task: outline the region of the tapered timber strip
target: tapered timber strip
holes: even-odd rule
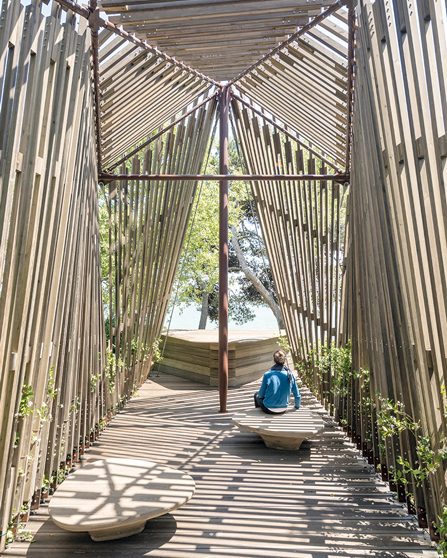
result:
[[[245,146],[245,150],[250,152],[250,157],[257,168],[265,168],[265,162],[261,156],[261,154],[266,152],[254,148],[252,135],[245,133],[251,126],[247,111],[244,111],[243,116],[245,120],[244,125],[239,126],[238,132],[242,137],[241,141]],[[274,227],[273,231],[274,235],[273,240],[275,248],[270,250],[270,256],[273,266],[282,266],[284,260],[280,257],[281,253],[281,244],[278,233],[278,229]],[[258,213],[260,217],[261,227],[265,227],[264,223],[268,220],[266,214],[267,210],[266,205],[259,203],[260,195],[254,190],[254,197],[257,205]],[[286,325],[286,329],[291,329],[290,318],[289,313],[284,313],[284,318]],[[236,124],[240,124],[240,115],[236,107],[233,102],[233,110],[236,117]],[[285,276],[284,273],[280,273],[278,278],[274,280],[283,281]],[[281,297],[282,289],[280,285],[277,288],[278,295]],[[255,118],[252,123],[257,127],[257,121]],[[261,138],[258,128],[256,137]],[[245,152],[246,165],[248,166],[247,161],[248,157]],[[289,272],[280,267],[281,271]],[[267,191],[267,196],[269,195],[269,191]]]
[[[447,215],[445,189],[445,148],[446,86],[441,69],[445,67],[446,37],[440,30],[446,25],[446,14],[434,3],[422,3],[414,6],[386,1],[373,5],[360,1],[357,12],[359,42],[356,46],[356,110],[353,123],[353,195],[350,206],[349,245],[343,335],[352,338],[354,366],[370,369],[370,392],[404,403],[406,411],[421,424],[420,434],[426,435],[434,452],[438,451],[447,432],[442,386],[446,384],[445,358],[447,342],[446,269],[447,241],[445,233]],[[360,418],[351,411],[363,398],[358,385],[353,384],[353,391],[346,406],[350,428],[355,429],[362,423],[361,441],[371,448],[376,463],[382,462],[384,474],[392,480],[392,472],[399,469],[398,457],[403,454],[416,468],[419,462],[413,436],[405,432],[398,438],[386,441],[386,455],[381,453],[375,413],[363,406]],[[419,522],[432,526],[447,500],[444,472],[441,466],[418,488],[409,474],[407,491],[413,491]],[[396,486],[402,499],[406,497],[404,487]],[[365,438],[371,432],[372,440]]]
[[[314,18],[306,25],[300,28],[300,30],[289,36],[287,40],[271,50],[248,68],[242,72],[232,80],[231,79],[230,84],[234,84],[243,78],[243,77],[252,72],[259,66],[266,62],[276,54],[283,50],[290,44],[306,33],[311,29],[320,23],[335,12],[337,12],[344,5],[348,2],[344,0],[339,0],[319,15]]]
[[[295,142],[303,146],[307,150],[326,163],[330,167],[336,170],[336,172],[340,172],[335,163],[325,157],[321,154],[315,151],[308,145],[304,142],[295,134],[288,130],[273,119],[272,119],[267,116],[261,111],[255,108],[252,101],[248,101],[234,92],[232,90],[232,98],[239,102],[243,105],[251,110],[255,114],[260,117],[266,122],[272,125]]]
[[[349,123],[348,105],[350,98],[348,94],[349,80],[349,25],[332,27],[333,17],[330,24],[323,28],[318,25],[312,27],[312,31],[300,35],[283,47],[273,56],[237,81],[238,89],[278,118],[324,152],[326,156],[332,157],[339,168],[346,168],[346,153],[347,127]],[[348,14],[348,10],[340,5],[333,15],[343,12]],[[294,98],[297,102],[290,104],[290,98]]]
[[[311,110],[310,108],[305,110],[295,105],[290,106],[290,96],[296,97],[298,95],[294,92],[287,94],[281,93],[284,88],[283,84],[279,84],[274,89],[280,92],[275,96],[269,88],[258,89],[241,88],[244,93],[252,98],[254,102],[265,107],[265,110],[275,115],[283,121],[287,122],[291,128],[299,131],[303,138],[319,148],[329,157],[333,158],[338,167],[343,167],[345,162],[341,158],[344,154],[344,133],[345,125],[341,123],[329,129],[327,123],[327,117],[331,115],[331,111],[323,115],[319,109]],[[315,122],[320,124],[316,127]]]
[[[171,123],[164,127],[139,146],[123,157],[118,161],[106,169],[104,170],[110,173],[124,162],[132,157],[159,137],[178,124],[183,120],[213,99],[218,95],[216,91],[198,103],[194,107],[187,111]]]
[[[322,10],[332,4],[331,0],[315,3],[294,3],[290,0],[283,0],[279,2],[263,0],[254,11],[252,1],[235,3],[219,2],[213,5],[187,4],[181,8],[173,9],[167,5],[159,3],[154,6],[147,3],[126,5],[126,10],[119,6],[106,2],[101,5],[110,15],[110,21],[124,26],[129,32],[133,32],[143,39],[150,37],[150,42],[156,44],[163,50],[184,59],[189,65],[211,74],[217,79],[227,81],[256,61],[259,57],[301,27],[307,24],[312,17],[319,15]]]
[[[101,120],[100,87],[99,45],[99,41],[98,37],[99,31],[99,12],[96,7],[96,0],[90,0],[89,5],[90,14],[88,19],[91,32],[91,46],[92,78],[92,83],[95,112],[96,138],[97,151],[98,171],[102,170],[102,156],[101,133]]]
[[[112,107],[108,110],[110,114],[103,117],[104,138],[104,166],[122,157],[124,153],[145,139],[148,132],[157,129],[166,124],[167,120],[175,117],[199,96],[205,93],[209,88],[208,84],[204,84],[193,78],[178,79],[169,80],[174,77],[174,69],[168,68],[163,74],[160,80],[154,78],[149,74],[148,82],[140,77],[141,99],[132,95],[134,87],[128,83],[133,71],[131,67],[125,77],[125,99],[119,99],[119,95],[112,94]],[[181,78],[181,72],[177,71],[177,78]]]
[[[312,181],[307,185],[298,183],[288,192],[287,188],[281,191],[281,196],[274,195],[270,188],[260,186],[267,207],[278,207],[278,215],[275,219],[280,222],[283,218],[285,237],[278,236],[275,228],[271,227],[271,234],[276,238],[273,252],[288,262],[294,262],[301,275],[298,287],[296,274],[285,284],[283,274],[277,280],[280,294],[290,301],[298,296],[301,304],[296,304],[296,311],[300,307],[308,308],[315,317],[311,322],[307,320],[300,325],[301,333],[296,340],[300,343],[305,339],[308,347],[317,341],[324,342],[333,337],[334,332],[328,322],[329,308],[334,305],[333,291],[328,292],[329,284],[328,274],[333,273],[333,265],[329,266],[329,261],[326,250],[329,235],[324,223],[337,213],[325,211],[322,200],[329,189],[323,180],[318,187]],[[296,162],[295,171],[301,171],[305,168],[301,162],[302,152],[299,158],[287,153],[290,148],[288,140],[284,143],[284,154],[279,148],[278,135],[273,132],[273,146],[269,136],[269,128],[265,125],[263,134],[256,132],[257,141],[251,140],[247,132],[251,127],[256,128],[256,119],[251,120],[244,118],[243,123],[239,126],[237,134],[242,136],[245,147],[249,151],[256,168],[272,169],[278,165],[290,171]],[[302,229],[293,248],[284,239],[295,238],[292,226]],[[240,108],[233,104],[233,109],[237,123],[241,118]],[[304,319],[303,311],[297,311],[295,318]],[[319,278],[317,290],[313,287],[315,275]],[[311,157],[306,164],[306,170],[309,164],[314,164]],[[257,152],[266,154],[264,159],[260,158]],[[337,228],[337,224],[331,224],[330,229]],[[298,221],[296,209],[300,208]],[[265,167],[265,161],[269,161],[269,167]],[[338,196],[337,189],[335,193],[331,198]],[[312,323],[312,330],[306,327]],[[299,324],[297,319],[291,321]],[[320,239],[319,245],[315,239]],[[330,251],[334,248],[331,243]],[[309,234],[304,233],[309,229]]]
[[[150,134],[187,107],[210,88],[210,83],[201,79],[195,74],[185,72],[182,66],[173,64],[169,60],[143,48],[139,44],[129,43],[126,38],[107,42],[102,36],[110,37],[112,32],[103,29],[97,10],[91,14],[89,22],[94,32],[93,62],[99,66],[95,82],[96,98],[102,100],[95,113],[100,120],[101,166],[105,167],[122,159],[125,152],[131,150]],[[95,33],[100,26],[102,30],[97,40]]]
[[[351,150],[352,128],[352,118],[354,107],[354,85],[355,51],[355,9],[354,0],[351,0],[348,4],[348,23],[349,27],[348,44],[348,73],[347,92],[348,96],[347,105],[347,116],[348,120],[346,130],[346,161],[345,168],[348,173],[351,167]]]
[[[255,78],[241,84],[240,87],[246,90],[253,90],[259,94],[268,95],[274,87],[278,87],[275,97],[275,101],[284,101],[286,96],[293,93],[297,94],[296,83],[298,76],[303,83],[299,93],[303,106],[298,107],[294,106],[289,108],[294,110],[295,114],[300,114],[305,117],[310,113],[310,108],[316,101],[321,110],[316,113],[317,118],[333,133],[340,130],[340,126],[344,124],[347,118],[345,110],[346,106],[346,87],[344,83],[346,76],[345,70],[338,75],[333,77],[333,81],[340,80],[344,87],[336,86],[330,81],[327,85],[318,72],[324,72],[325,68],[320,62],[321,68],[307,59],[305,63],[299,59],[282,57],[281,62],[277,62],[271,67],[267,68]],[[328,111],[332,112],[333,119],[330,123],[324,122],[324,116]],[[313,72],[306,76],[310,68]],[[287,104],[282,102],[278,104]]]

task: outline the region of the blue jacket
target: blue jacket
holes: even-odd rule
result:
[[[268,409],[283,408],[288,407],[290,395],[293,392],[296,409],[300,408],[301,398],[294,376],[287,367],[276,363],[271,369],[264,374],[261,386],[258,392],[258,398],[263,399],[263,403]]]

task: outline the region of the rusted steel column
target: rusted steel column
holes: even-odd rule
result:
[[[218,380],[219,386],[220,412],[226,412],[227,408],[228,376],[228,255],[229,251],[228,242],[228,188],[229,180],[220,178],[219,199],[219,359]],[[220,134],[219,154],[220,158],[220,175],[229,175],[228,132],[230,91],[228,87],[223,87],[220,94],[219,100]]]

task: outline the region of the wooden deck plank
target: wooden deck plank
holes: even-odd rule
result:
[[[64,532],[52,523],[44,505],[31,519],[27,527],[35,534],[35,543],[14,543],[4,554],[10,557],[26,556],[38,558],[50,555],[65,558],[75,556],[116,557],[191,558],[198,555],[219,558],[316,558],[369,556],[374,557],[414,558],[418,557],[435,558],[436,554],[426,534],[417,527],[416,521],[393,497],[384,484],[329,417],[325,416],[327,427],[322,437],[305,443],[298,452],[285,452],[268,449],[256,435],[239,433],[231,423],[231,413],[250,407],[257,382],[229,391],[230,414],[218,414],[218,392],[181,379],[160,375],[146,382],[136,398],[113,421],[86,455],[86,461],[114,455],[154,460],[179,468],[193,476],[197,487],[194,497],[181,509],[149,522],[142,534],[110,543],[92,543],[87,534]]]

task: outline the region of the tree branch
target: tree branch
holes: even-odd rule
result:
[[[262,298],[271,309],[277,320],[279,328],[283,328],[283,319],[281,310],[279,306],[275,301],[272,296],[262,283],[250,268],[241,249],[238,239],[236,226],[230,226],[231,234],[231,243],[235,251],[241,270],[249,281],[250,281]]]

